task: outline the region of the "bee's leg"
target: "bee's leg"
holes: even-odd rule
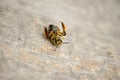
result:
[[[53,31],[51,31],[48,36],[49,36],[49,38],[53,45],[56,45],[55,38],[56,36]]]
[[[48,38],[48,32],[46,27],[45,26],[44,35],[44,36]]]
[[[63,36],[67,35],[66,34],[66,27],[63,22],[61,22],[63,30]]]
[[[52,40],[54,37],[53,31],[51,31],[48,36],[50,36],[48,37]]]

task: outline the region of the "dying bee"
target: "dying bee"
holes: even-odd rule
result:
[[[61,33],[61,29],[60,31],[59,27],[55,26],[57,25],[50,24],[47,30],[47,27],[45,27],[44,34],[45,37],[50,40],[51,43],[56,46],[55,51],[56,49],[56,48],[62,44],[64,39],[64,37],[66,34],[66,27],[63,22],[61,22],[63,31]]]

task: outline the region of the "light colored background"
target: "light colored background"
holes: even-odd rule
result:
[[[0,0],[0,79],[3,80],[119,80],[120,78],[120,0],[58,0],[4,0]],[[54,52],[55,45],[54,47],[49,41],[44,38],[42,34],[44,30],[44,26],[48,26],[49,24],[53,24],[57,25],[61,28],[60,21],[63,21],[67,27],[67,35],[64,40],[70,44],[64,44],[59,48]]]

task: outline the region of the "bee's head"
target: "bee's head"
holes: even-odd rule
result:
[[[56,49],[55,47],[54,52],[57,48],[59,46],[62,44],[68,44],[68,42],[64,42],[64,36],[57,36],[55,41]]]
[[[59,35],[57,36],[55,41],[58,46],[62,44],[64,39],[64,36],[61,36]]]

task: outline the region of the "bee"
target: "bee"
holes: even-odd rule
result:
[[[51,43],[56,46],[55,51],[56,49],[56,48],[62,44],[63,42],[64,44],[63,39],[64,41],[64,36],[66,36],[66,27],[62,21],[61,23],[63,31],[60,30],[58,26],[51,24],[50,24],[48,28],[46,26],[44,32],[44,36],[49,40],[50,40]]]

